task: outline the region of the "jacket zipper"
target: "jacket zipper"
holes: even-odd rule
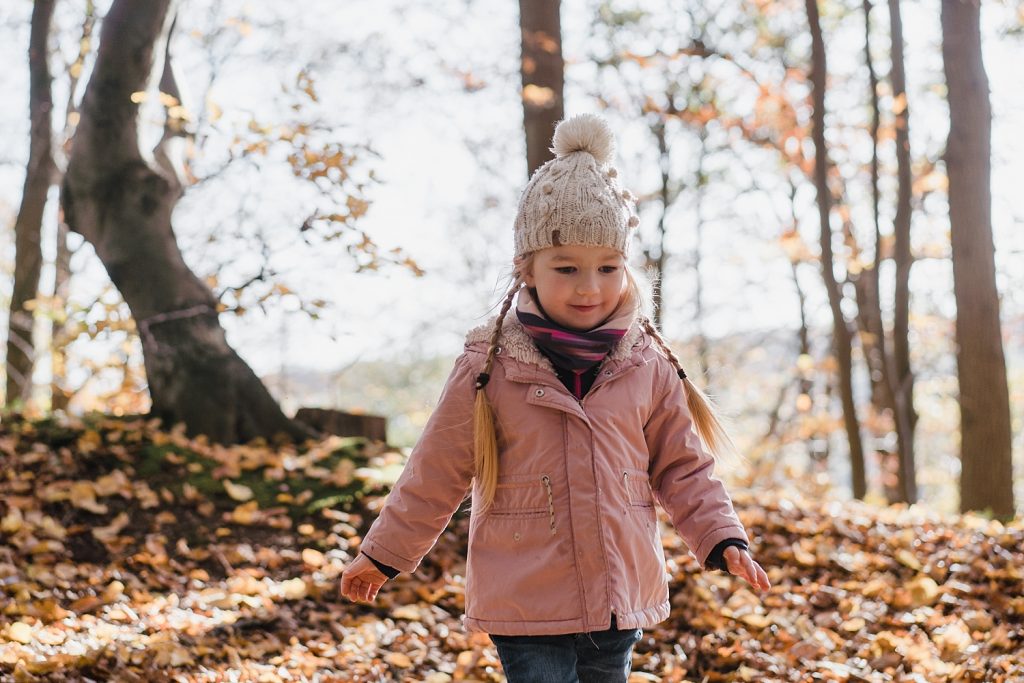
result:
[[[551,534],[556,534],[552,491],[550,483],[550,479],[548,475],[543,475],[542,480],[546,487],[547,491],[549,505],[550,523]]]

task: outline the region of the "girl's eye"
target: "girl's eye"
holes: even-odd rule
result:
[[[615,272],[619,269],[618,268],[617,266],[603,266],[601,269],[602,272],[610,274]]]
[[[559,267],[555,269],[558,273],[566,274],[570,274],[575,271],[575,267]]]

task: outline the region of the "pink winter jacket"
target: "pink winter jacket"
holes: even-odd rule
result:
[[[465,630],[506,635],[543,635],[610,629],[610,615],[614,612],[619,629],[651,627],[670,614],[667,575],[654,504],[658,500],[701,567],[716,544],[730,538],[748,539],[721,481],[713,476],[713,458],[702,448],[686,406],[683,387],[674,368],[636,321],[604,360],[593,386],[580,402],[570,394],[512,313],[506,317],[486,392],[495,413],[500,445],[498,487],[492,508],[485,514],[474,513],[480,494],[474,485],[473,416],[475,378],[483,367],[493,320],[471,331],[434,410],[403,471],[360,547],[376,560],[403,571],[414,571],[472,488],[465,599]]]

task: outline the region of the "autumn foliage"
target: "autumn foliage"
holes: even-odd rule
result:
[[[0,680],[223,681],[504,681],[490,638],[464,634],[461,624],[468,515],[461,509],[418,570],[387,583],[373,606],[338,598],[337,581],[404,462],[401,453],[357,440],[333,438],[297,448],[259,443],[227,448],[161,430],[153,420],[101,418],[78,421],[7,421],[0,429]],[[1024,681],[1024,523],[1007,526],[977,517],[942,517],[915,509],[876,508],[854,501],[807,501],[794,493],[734,491],[737,510],[750,532],[756,557],[769,572],[774,588],[760,598],[725,573],[701,571],[661,512],[673,608],[670,618],[645,632],[635,651],[632,681],[752,681]]]

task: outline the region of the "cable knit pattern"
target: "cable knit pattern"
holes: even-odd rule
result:
[[[536,170],[521,194],[514,230],[515,256],[558,245],[610,246],[628,257],[632,230],[640,223],[634,208],[635,197],[627,190],[620,190],[616,169],[604,166],[611,160],[614,149],[614,138],[608,124],[602,117],[591,114],[581,114],[559,123],[554,134],[552,151],[558,155]]]

